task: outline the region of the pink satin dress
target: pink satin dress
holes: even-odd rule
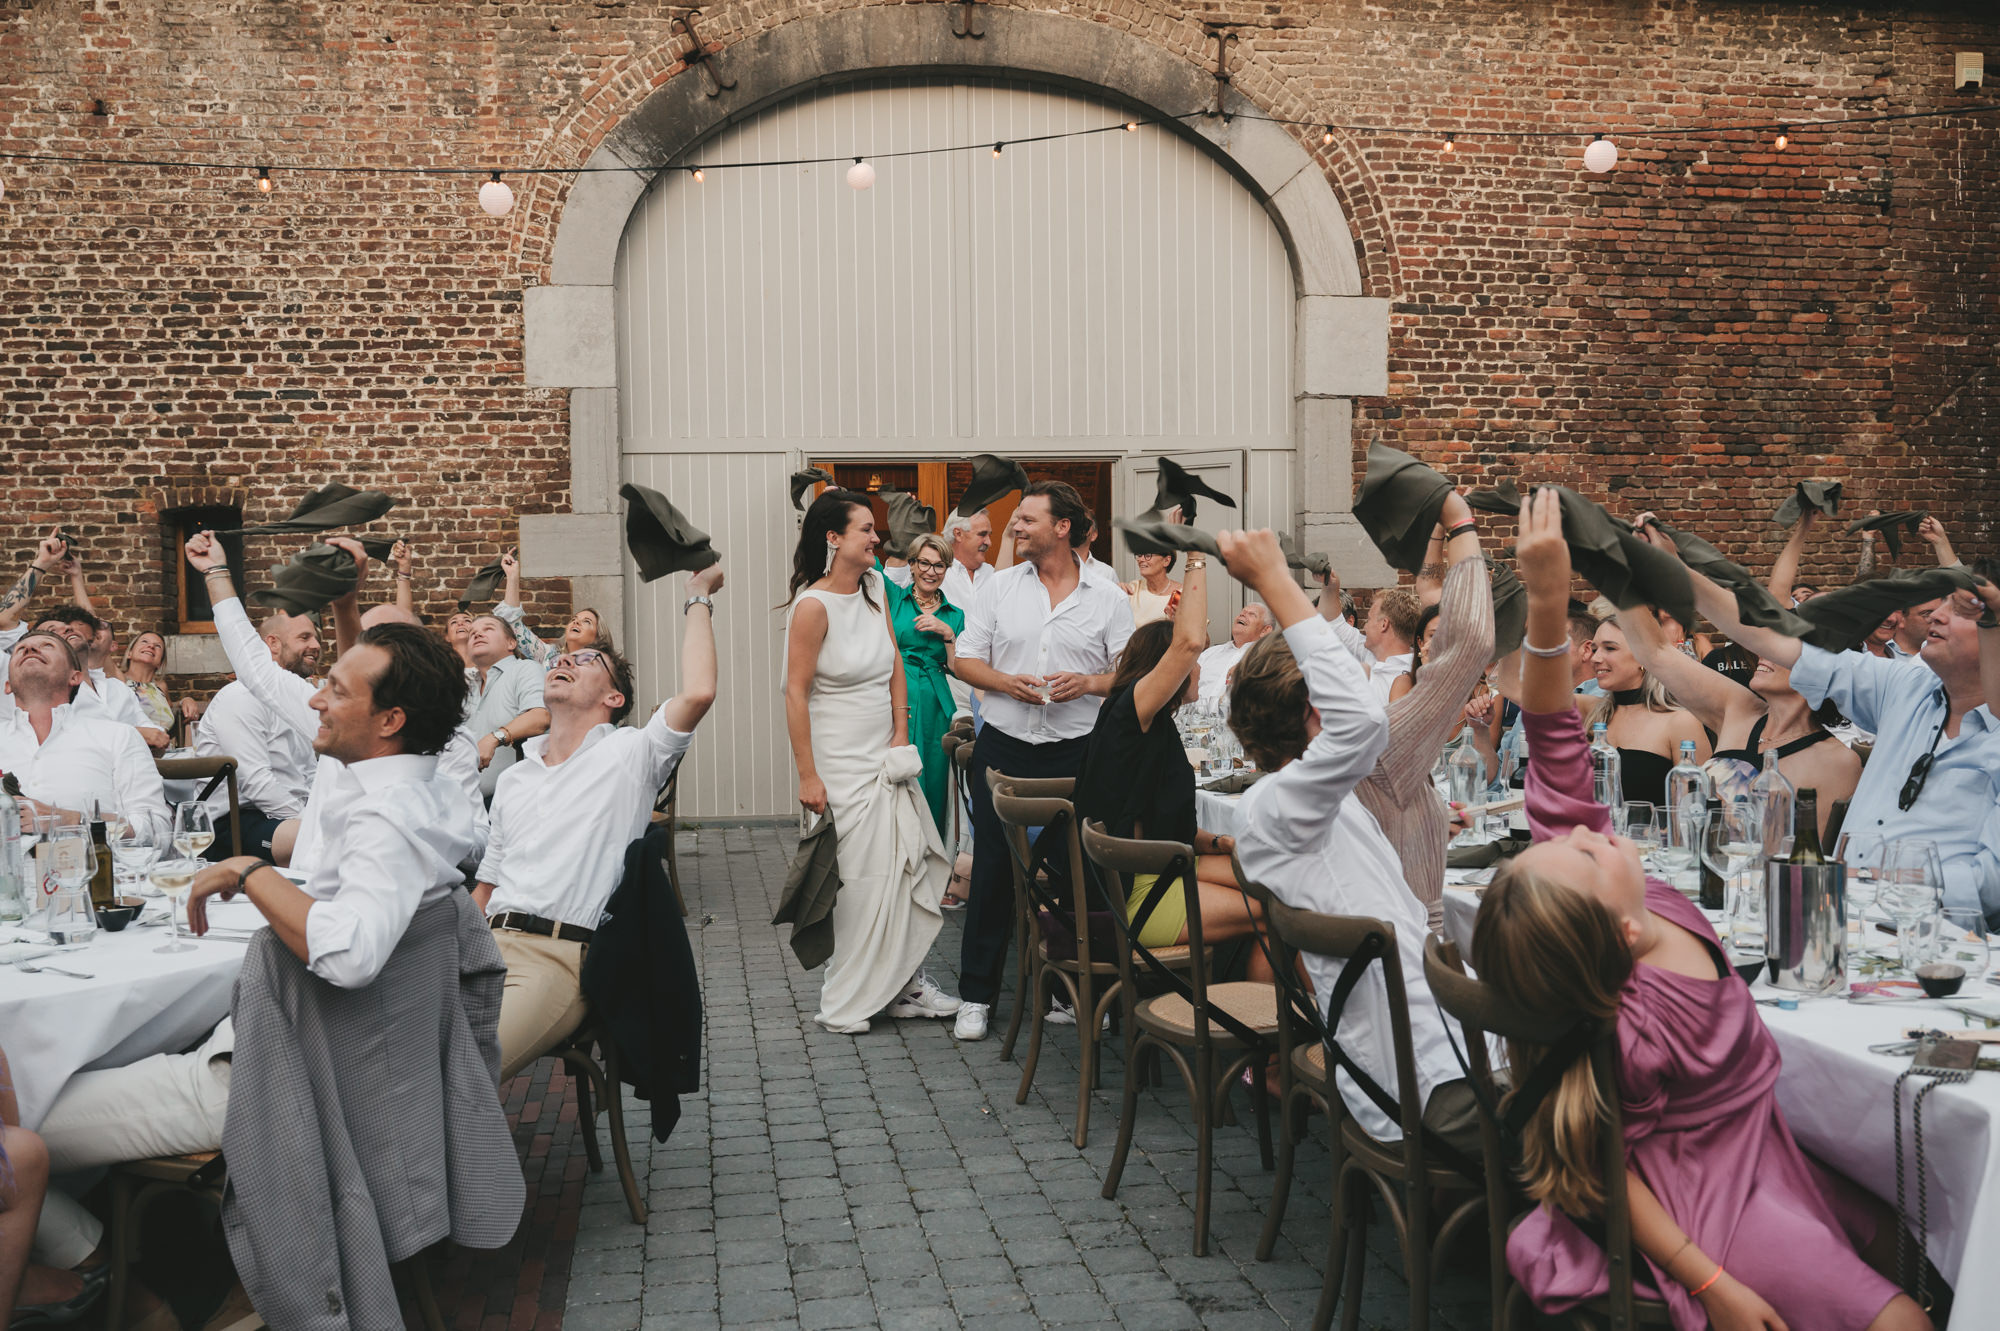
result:
[[[1711,926],[1695,906],[1665,882],[1647,878],[1647,908],[1700,939],[1716,959],[1717,978],[1693,978],[1640,962],[1621,995],[1619,1088],[1626,1139],[1626,1161],[1694,1242],[1775,1309],[1793,1331],[1863,1331],[1900,1290],[1862,1261],[1855,1248],[1871,1236],[1868,1212],[1799,1150],[1774,1098],[1781,1058],[1746,987],[1734,974]],[[1578,825],[1609,833],[1609,815],[1593,798],[1587,743],[1578,713],[1523,714],[1531,756],[1524,793],[1534,839],[1563,835]],[[1542,1311],[1559,1313],[1608,1291],[1608,1264],[1600,1246],[1567,1216],[1544,1206],[1516,1227],[1507,1244],[1510,1269]],[[1699,1302],[1641,1255],[1641,1294],[1665,1299],[1678,1331],[1697,1331],[1709,1323]]]

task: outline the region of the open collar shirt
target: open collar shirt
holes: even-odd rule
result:
[[[2000,723],[1985,705],[1965,713],[1957,738],[1940,733],[1949,713],[1945,687],[1933,670],[1913,667],[1908,659],[1880,658],[1861,652],[1831,653],[1804,643],[1791,675],[1793,687],[1815,706],[1830,698],[1857,726],[1876,735],[1875,744],[1852,797],[1844,829],[1847,834],[1875,839],[1924,838],[1936,842],[1945,877],[1944,905],[1981,907],[1992,920],[2000,921],[2000,820],[1994,817],[2000,790]],[[1918,761],[1936,738],[1935,757],[1923,788],[1909,811],[1898,808],[1900,792]]]
[[[642,727],[594,726],[574,753],[557,765],[544,761],[548,735],[535,736],[524,745],[524,757],[500,780],[491,809],[491,833],[477,878],[496,885],[488,904],[489,916],[512,910],[591,930],[599,926],[604,907],[621,879],[627,845],[645,833],[657,795],[691,744],[692,736],[667,726],[662,705]]]
[[[1199,671],[1198,700],[1204,703],[1213,703],[1221,699],[1227,686],[1229,673],[1243,657],[1251,644],[1236,645],[1232,639],[1210,647],[1202,652],[1197,662]]]
[[[469,673],[471,685],[463,727],[476,740],[498,729],[525,711],[544,706],[543,689],[545,669],[538,663],[510,655],[486,670],[483,684],[476,669]],[[502,744],[495,749],[493,759],[481,775],[481,788],[489,798],[494,792],[500,775],[516,761],[514,746]]]
[[[1058,673],[1101,674],[1108,672],[1134,631],[1129,599],[1117,585],[1080,575],[1074,590],[1053,606],[1032,562],[1022,562],[994,575],[971,611],[955,648],[956,656],[982,661],[1004,674],[1044,677]],[[1081,738],[1091,733],[1102,700],[1094,695],[1043,705],[1030,705],[994,690],[987,693],[980,709],[984,722],[1023,742],[1042,743]]]
[[[67,703],[55,707],[48,739],[38,740],[27,709],[17,707],[0,716],[0,772],[15,774],[26,797],[67,810],[89,812],[93,800],[104,810],[117,810],[136,824],[150,828],[156,844],[163,844],[170,829],[163,784],[151,753],[135,729]]]
[[[123,681],[109,678],[102,670],[89,671],[72,704],[80,714],[96,716],[136,727],[152,727],[153,723],[130,686]],[[30,624],[22,623],[9,630],[0,631],[0,717],[13,712],[18,708],[12,694],[5,691],[4,686],[11,667],[11,649],[33,628]]]
[[[1314,615],[1284,630],[1322,726],[1301,757],[1262,778],[1244,794],[1240,807],[1236,851],[1245,872],[1289,905],[1322,913],[1365,916],[1393,923],[1403,975],[1420,1093],[1426,1100],[1436,1086],[1465,1076],[1451,1049],[1446,1019],[1424,980],[1422,952],[1428,929],[1428,915],[1405,881],[1401,859],[1376,820],[1353,794],[1388,745],[1388,722],[1367,678],[1328,622]],[[1346,1000],[1335,1035],[1349,1056],[1392,1097],[1398,1094],[1389,994],[1381,967],[1373,964]],[[1379,1141],[1399,1141],[1402,1130],[1341,1071],[1335,1075],[1344,1102],[1364,1129]],[[1303,958],[1324,1014],[1344,962],[1307,953]]]

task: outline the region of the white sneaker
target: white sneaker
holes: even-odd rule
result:
[[[1060,999],[1052,998],[1049,1009],[1044,1017],[1045,1024],[1051,1026],[1076,1026],[1076,1018],[1074,1010]]]
[[[991,1004],[971,1002],[963,1002],[958,1010],[954,1033],[958,1040],[972,1041],[984,1039],[988,1032]]]
[[[926,973],[920,971],[911,987],[884,1010],[890,1018],[941,1018],[953,1015],[961,1010],[961,1000],[944,993]]]

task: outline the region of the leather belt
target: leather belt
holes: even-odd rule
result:
[[[492,917],[489,922],[491,928],[549,937],[559,941],[573,941],[586,944],[593,940],[594,931],[573,925],[556,922],[526,913],[509,911]]]

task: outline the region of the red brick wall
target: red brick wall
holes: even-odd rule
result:
[[[1852,503],[1938,507],[1966,553],[1994,548],[1993,426],[2000,117],[1795,136],[1781,155],[1760,135],[1700,133],[1622,142],[1619,171],[1602,178],[1580,170],[1581,135],[1544,142],[1466,136],[1448,159],[1431,138],[1305,133],[1350,213],[1368,292],[1393,301],[1390,396],[1361,405],[1357,446],[1378,435],[1476,481],[1502,472],[1564,480],[1620,504],[1670,510],[1762,566],[1777,547],[1767,520],[1785,476],[1813,473],[1847,477]],[[391,489],[409,501],[385,524],[421,546],[424,610],[445,613],[461,580],[515,534],[514,514],[566,508],[566,395],[521,385],[520,289],[542,279],[565,188],[560,177],[515,181],[520,206],[499,223],[477,211],[473,180],[282,174],[268,197],[237,174],[0,163],[1,571],[22,566],[33,528],[62,520],[88,540],[92,578],[127,635],[170,617],[155,495],[174,486],[242,489],[251,521],[279,516],[303,490],[330,478]],[[0,4],[0,150],[392,165],[575,164],[659,82],[677,74],[663,7],[633,3],[264,3],[260,0],[22,4]],[[1240,23],[1235,86],[1277,116],[1469,128],[1556,129],[1905,111],[1965,104],[1946,84],[1953,50],[1982,50],[2000,67],[2000,21],[1989,4],[1443,3],[1142,4],[1121,0],[1081,13],[1207,63],[1206,21]],[[738,2],[704,10],[703,36],[721,45],[825,7]],[[1847,538],[1821,538],[1807,572],[1833,579],[1852,550]],[[548,621],[568,608],[565,583],[531,587],[530,615]],[[277,541],[252,543],[253,569],[282,557]]]

